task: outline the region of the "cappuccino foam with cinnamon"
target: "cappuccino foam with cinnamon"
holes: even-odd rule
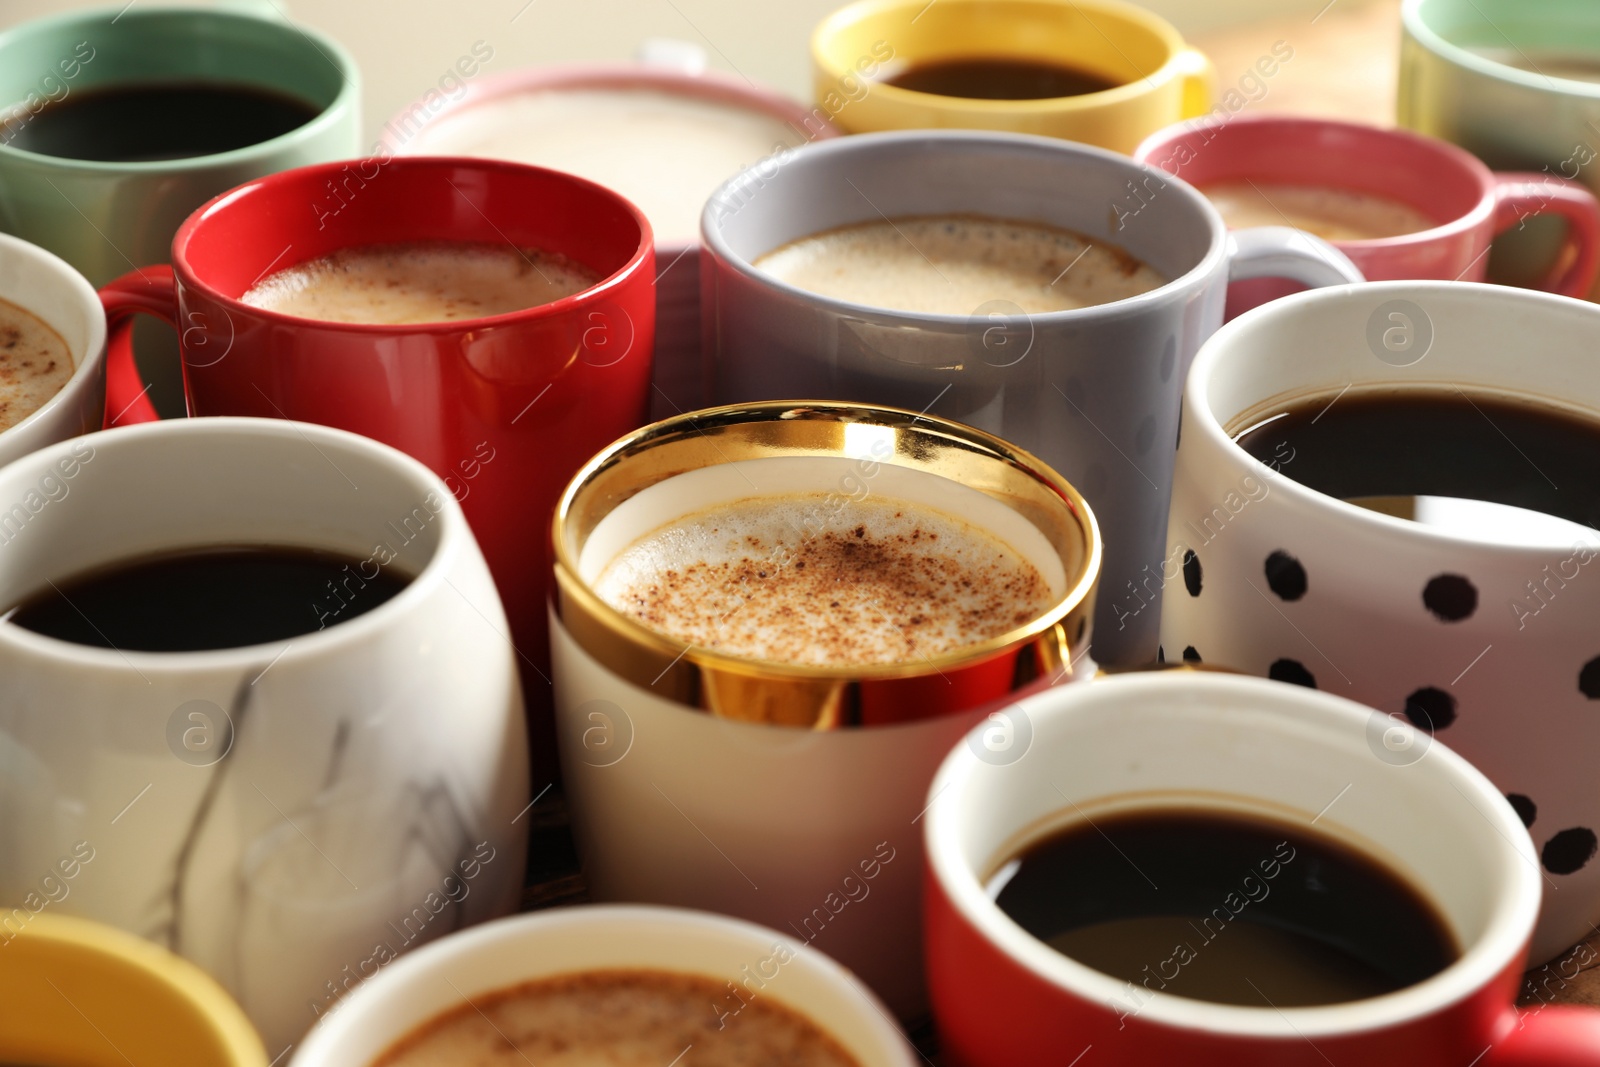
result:
[[[0,300],[0,432],[24,419],[52,398],[74,374],[75,368],[67,342],[44,321],[28,310],[4,300]]]
[[[814,666],[849,666],[921,661],[976,644],[1018,628],[1041,615],[1053,601],[1052,589],[1033,564],[1006,541],[958,516],[927,505],[875,495],[857,501],[821,492],[748,497],[699,510],[644,534],[615,557],[593,583],[598,595],[614,608],[657,631],[697,647],[767,661]]]

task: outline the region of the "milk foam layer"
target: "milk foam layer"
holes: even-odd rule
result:
[[[325,321],[387,325],[461,320],[503,314],[549,303],[585,290],[600,280],[598,273],[560,254],[502,244],[439,241],[355,246],[276,272],[251,288],[241,299],[246,304],[286,314]]]
[[[649,533],[620,553],[595,580],[596,593],[611,606],[657,631],[700,648],[769,661],[816,666],[841,666],[921,661],[995,637],[1037,618],[1051,602],[1051,591],[1037,569],[1009,544],[953,515],[926,506],[878,497],[855,500],[818,493],[745,498],[690,514]]]
[[[667,1067],[683,1058],[685,1049],[694,1049],[685,1062],[702,1067],[859,1067],[858,1062],[827,1033],[767,995],[736,999],[728,984],[696,976],[647,971],[600,971],[561,976],[482,996],[429,1023],[379,1058],[372,1067],[635,1067]]]
[[[691,244],[698,239],[700,213],[713,192],[727,179],[783,148],[805,143],[804,132],[757,110],[656,90],[548,90],[511,96],[472,107],[427,129],[408,150],[437,154],[478,156],[535,164],[576,174],[615,190],[638,206],[650,221],[658,241]]]
[[[67,343],[45,322],[25,309],[0,299],[0,431],[7,429],[31,414],[57,393],[73,375],[75,369]]]
[[[991,301],[1009,301],[1029,313],[1060,311],[1112,302],[1150,291],[1167,283],[1159,273],[1110,244],[1094,243],[1077,233],[1037,223],[972,216],[950,215],[882,219],[812,235],[761,256],[754,264],[788,283],[822,295],[876,307],[936,314],[971,315]]]
[[[1239,182],[1207,184],[1202,191],[1217,208],[1230,228],[1239,229],[1262,226],[1292,226],[1331,241],[1354,241],[1393,237],[1434,228],[1439,223],[1406,203],[1369,194],[1331,187]]]

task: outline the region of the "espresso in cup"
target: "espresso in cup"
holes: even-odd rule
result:
[[[989,301],[1006,301],[1031,314],[1069,310],[1126,299],[1163,286],[1168,280],[1148,265],[1109,242],[1095,242],[1073,231],[1040,223],[972,215],[939,215],[879,219],[809,235],[755,258],[754,265],[782,281],[816,294],[875,307],[932,314],[969,315]]]
[[[1236,442],[1262,463],[1293,456],[1282,470],[1296,481],[1331,497],[1358,503],[1370,502],[1389,513],[1421,518],[1422,498],[1452,498],[1518,508],[1578,524],[1575,537],[1600,523],[1600,492],[1593,475],[1600,458],[1600,421],[1541,402],[1478,389],[1410,387],[1370,388],[1268,401],[1234,420]],[[1433,609],[1444,618],[1450,609],[1442,603]],[[1475,603],[1455,609],[1470,612]]]
[[[0,141],[19,149],[54,157],[105,162],[149,162],[205,156],[245,148],[271,140],[304,126],[319,114],[321,106],[284,92],[250,85],[215,82],[155,82],[118,85],[72,92],[32,114],[20,109],[0,126]]]
[[[1199,806],[1141,807],[1090,818],[1067,813],[1071,821],[1022,848],[988,879],[988,892],[1004,912],[1033,935],[1078,962],[1139,987],[1198,1000],[1257,1007],[1302,1007],[1364,999],[1405,988],[1438,973],[1460,956],[1454,937],[1431,901],[1387,864],[1306,823],[1293,823],[1265,813]]]
[[[57,393],[73,375],[76,369],[67,342],[44,321],[26,309],[0,298],[0,431],[6,430],[31,414]]]
[[[292,639],[359,616],[388,601],[409,584],[410,575],[379,565],[379,556],[361,559],[323,550],[290,546],[222,546],[204,547],[121,561],[52,584],[23,600],[0,618],[39,634],[82,645],[131,651],[187,652],[238,647]]]
[[[337,322],[391,325],[472,319],[505,314],[553,302],[585,290],[600,280],[600,274],[560,253],[480,242],[433,241],[355,246],[277,272],[253,285],[240,299],[247,305],[298,317]]]
[[[991,100],[1029,100],[1076,96],[1114,88],[1123,83],[1090,71],[1042,59],[1002,57],[959,57],[919,62],[883,79],[889,84],[905,89],[938,95]]]
[[[1408,204],[1395,199],[1344,188],[1245,181],[1203,184],[1201,189],[1232,229],[1279,225],[1292,226],[1331,241],[1358,241],[1394,237],[1430,229],[1438,224],[1432,218]]]
[[[691,974],[654,970],[620,970],[572,973],[538,980],[484,995],[423,1023],[376,1059],[371,1067],[434,1067],[470,1063],[478,1067],[523,1067],[527,1065],[649,1064],[667,1067],[693,1049],[689,1062],[704,1067],[766,1067],[778,1063],[794,1067],[858,1067],[858,1060],[815,1022],[745,986],[739,998],[731,983]]]
[[[698,647],[771,661],[834,667],[914,661],[951,652],[1004,634],[1039,616],[1053,600],[1051,587],[1028,559],[996,535],[952,514],[910,501],[871,497],[832,509],[824,493],[743,499],[689,515],[647,534],[617,557],[596,580],[596,591],[610,606],[658,631]]]

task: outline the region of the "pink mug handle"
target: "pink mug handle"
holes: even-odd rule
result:
[[[1566,219],[1569,225],[1568,239],[1551,271],[1536,287],[1542,290],[1582,299],[1590,293],[1600,264],[1600,203],[1590,191],[1578,183],[1544,173],[1524,172],[1496,173],[1494,231],[1497,236],[1531,216],[1554,214]],[[1568,258],[1568,249],[1572,249],[1570,266],[1562,270],[1562,261]]]
[[[170,265],[156,265],[125,274],[100,289],[99,293],[108,323],[106,405],[104,428],[154,421],[160,418],[148,396],[149,386],[144,383],[133,357],[132,340],[133,316],[139,313],[151,314],[176,328],[178,312],[174,276]]]
[[[1513,1009],[1508,1010],[1505,1023],[1507,1030],[1491,1047],[1483,1058],[1481,1067],[1600,1067],[1600,1011],[1590,1008],[1562,1005],[1551,1005],[1520,1013]]]

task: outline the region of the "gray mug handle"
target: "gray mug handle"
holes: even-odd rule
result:
[[[1230,281],[1262,277],[1288,278],[1311,287],[1318,287],[1366,281],[1361,271],[1345,254],[1326,241],[1309,233],[1286,226],[1269,226],[1229,232],[1228,239]]]

